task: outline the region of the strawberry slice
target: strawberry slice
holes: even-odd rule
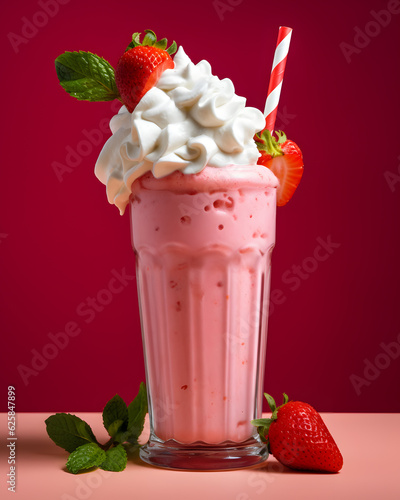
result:
[[[285,134],[280,131],[276,133],[278,140],[266,129],[259,135],[255,135],[255,140],[261,155],[257,163],[267,167],[275,174],[279,181],[279,185],[277,189],[277,206],[284,206],[291,198],[300,182],[303,172],[303,157],[299,147],[292,141],[287,139]]]
[[[176,48],[175,42],[166,50],[167,42],[165,38],[158,42],[154,32],[150,30],[145,30],[146,34],[141,44],[139,40],[140,33],[133,34],[133,40],[118,62],[115,73],[115,78],[116,84],[123,102],[131,113],[146,92],[156,84],[164,70],[173,68],[174,64],[171,55],[175,52]]]

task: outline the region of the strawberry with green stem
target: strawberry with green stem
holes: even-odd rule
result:
[[[325,472],[337,472],[342,468],[343,458],[334,440],[318,412],[308,404],[296,401],[289,401],[287,395],[283,395],[283,404],[277,407],[274,399],[269,394],[265,394],[272,413],[271,417],[253,420],[252,424],[258,427],[259,434],[263,441],[267,441],[270,452],[279,462],[288,467],[295,469]]]
[[[275,132],[277,140],[268,129],[264,129],[260,134],[256,134],[254,138],[257,146],[261,155],[257,163],[268,168],[275,174],[279,181],[279,185],[277,189],[277,206],[284,206],[292,197],[302,177],[303,171],[303,156],[298,146],[292,141],[287,139],[285,134],[281,131]]]
[[[55,64],[57,75],[61,85],[67,93],[79,100],[96,101],[110,101],[118,98],[127,108],[131,113],[145,93],[156,84],[163,71],[174,66],[171,56],[176,50],[177,46],[174,41],[167,49],[167,39],[158,40],[153,30],[145,30],[145,36],[140,43],[140,33],[134,33],[131,42],[119,61],[116,70],[103,58],[93,53],[81,51],[75,52],[66,52],[57,57]]]
[[[165,69],[172,69],[174,65],[171,55],[176,51],[176,44],[175,42],[167,49],[167,39],[164,38],[158,41],[154,32],[150,30],[145,30],[146,35],[144,37],[142,43],[140,43],[140,33],[133,33],[132,42],[128,45],[127,49],[118,62],[115,75],[116,84],[122,100],[131,113],[145,93],[156,84]]]
[[[120,100],[127,108],[129,112],[133,111],[146,92],[155,85],[164,71],[175,66],[171,57],[177,47],[174,41],[168,49],[166,39],[157,40],[155,33],[151,30],[145,30],[145,36],[140,43],[140,33],[134,33],[130,43],[118,62],[116,70],[104,59],[89,52],[66,52],[58,57],[55,62],[56,70],[61,86],[71,95],[80,100],[97,101],[110,101],[114,99]],[[266,129],[254,137],[256,143],[261,154],[258,163],[267,167],[277,176],[279,183],[277,190],[277,202],[278,206],[286,204],[293,194],[299,183],[303,172],[303,163],[301,151],[293,141],[287,140],[283,132],[276,132],[277,139]]]

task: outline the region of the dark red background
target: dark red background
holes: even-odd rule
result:
[[[285,390],[291,398],[308,401],[322,411],[400,412],[400,360],[383,356],[382,343],[395,342],[400,350],[399,285],[399,232],[400,184],[394,176],[400,176],[399,101],[400,74],[398,69],[400,14],[393,14],[385,27],[374,26],[372,13],[400,4],[387,1],[309,1],[221,0],[219,14],[213,0],[200,2],[154,0],[150,2],[88,0],[67,0],[47,22],[37,14],[42,8],[37,1],[20,1],[2,8],[1,33],[2,37],[0,251],[1,264],[2,402],[4,406],[6,385],[15,385],[18,411],[98,411],[116,392],[131,401],[144,377],[136,288],[133,280],[88,324],[76,313],[79,304],[106,287],[114,270],[134,275],[134,260],[129,237],[129,219],[107,203],[104,189],[92,172],[100,147],[94,145],[78,166],[58,180],[52,167],[53,162],[66,163],[67,145],[75,151],[86,131],[91,131],[113,115],[111,104],[78,102],[68,96],[58,85],[53,60],[64,50],[88,50],[100,54],[115,65],[133,32],[150,28],[182,45],[195,63],[204,58],[211,63],[215,75],[232,78],[238,94],[248,97],[248,104],[263,109],[278,27],[283,24],[294,28],[280,105],[281,117],[277,123],[303,148],[306,174],[292,202],[278,211],[276,247],[273,256],[273,291],[285,301],[276,305],[270,318],[265,389],[277,397]],[[34,349],[41,352],[52,334],[63,331],[67,322],[76,322],[82,331],[43,368],[24,382],[17,367],[31,367]],[[320,238],[329,238],[340,246],[316,268],[311,258]],[[21,35],[25,18],[44,25],[14,50],[8,34]],[[304,265],[310,271],[295,290],[281,279],[286,271],[292,276],[292,265]],[[354,45],[355,27],[373,34],[346,60],[341,43]],[[364,377],[365,362],[382,367],[367,374],[371,379],[356,392],[350,376]],[[394,184],[390,187],[384,173],[391,172]]]

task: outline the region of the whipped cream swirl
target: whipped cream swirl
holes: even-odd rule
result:
[[[129,201],[132,182],[150,170],[156,178],[164,177],[176,170],[180,170],[185,174],[199,173],[205,166],[222,167],[230,164],[245,165],[255,164],[260,155],[253,139],[254,134],[265,127],[264,115],[257,109],[245,106],[246,99],[235,94],[233,83],[228,78],[221,80],[212,74],[210,64],[204,60],[194,65],[181,46],[174,58],[175,67],[164,72],[155,87],[151,88],[140,101],[131,114],[124,105],[110,122],[112,134],[103,147],[95,167],[95,174],[102,183],[106,185],[108,201],[117,205],[122,216]]]

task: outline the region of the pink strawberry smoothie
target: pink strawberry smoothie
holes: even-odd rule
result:
[[[258,431],[249,421],[261,417],[271,255],[275,243],[276,177],[267,169],[259,165],[231,166],[220,168],[206,167],[199,173],[187,176],[179,171],[158,179],[148,172],[133,183],[130,204],[133,245],[136,255],[139,294],[152,434],[163,440],[187,444],[200,441],[209,444],[229,442],[241,443],[256,436]]]

